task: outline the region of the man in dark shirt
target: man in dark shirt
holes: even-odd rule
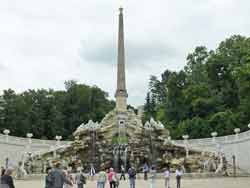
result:
[[[12,176],[11,177],[12,171],[12,169],[6,169],[5,173],[1,178],[1,188],[15,188]]]
[[[51,184],[52,188],[63,188],[63,185],[66,184],[73,186],[72,185],[72,184],[70,180],[68,180],[62,170],[60,169],[61,165],[60,163],[57,163],[55,166],[48,175],[48,181],[52,183]]]

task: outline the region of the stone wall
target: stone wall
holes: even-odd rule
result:
[[[222,152],[224,153],[229,163],[232,164],[233,162],[232,156],[235,155],[236,159],[236,165],[240,168],[247,171],[248,172],[250,172],[250,131],[246,131],[248,132],[244,132],[237,135],[231,135],[222,137],[218,137],[214,139],[210,138],[200,139],[193,139],[188,141],[188,147],[199,150],[203,151]],[[180,140],[174,140],[173,142],[178,145],[185,146],[184,141]]]
[[[22,161],[23,157],[29,152],[34,153],[32,154],[37,154],[49,151],[50,150],[57,145],[56,141],[51,140],[47,140],[31,139],[31,146],[29,143],[29,139],[27,138],[16,137],[12,136],[8,136],[7,140],[5,135],[0,134],[0,164],[1,166],[5,164],[5,161],[7,157],[10,159],[10,164],[14,166],[20,161]],[[70,142],[60,142],[61,145],[66,145],[70,144]]]

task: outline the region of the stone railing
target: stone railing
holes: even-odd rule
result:
[[[230,135],[226,136],[216,137],[215,140],[216,143],[224,144],[237,143],[235,142],[249,141],[250,139],[250,130],[245,132],[240,133],[236,136],[237,135]],[[191,146],[200,146],[213,145],[214,143],[214,139],[212,138],[204,138],[200,139],[190,139],[188,140],[188,144]],[[184,145],[184,140],[173,140],[174,143],[178,145]]]
[[[58,146],[58,142],[54,140],[45,140],[33,139],[18,137],[13,136],[9,136],[7,137],[6,135],[0,134],[0,165],[4,166],[6,158],[10,158],[10,163],[15,166],[18,162],[23,160],[24,156],[29,152],[36,155],[37,154],[42,154],[49,151],[56,149],[58,147],[65,147],[71,143],[72,142],[66,141],[60,141],[60,146]]]
[[[27,145],[28,142],[29,144],[29,138],[18,137],[12,136],[9,135],[8,138],[8,144],[26,145]],[[33,139],[33,138],[31,139],[32,145],[41,145],[52,146],[56,145],[57,141],[55,140],[47,140]],[[6,143],[6,135],[0,134],[0,142],[5,143]],[[60,144],[63,145],[68,145],[72,142],[70,141],[60,141]]]
[[[197,139],[191,139],[186,141],[182,140],[173,140],[173,143],[180,146],[187,147],[190,149],[193,149],[201,151],[219,152],[224,153],[229,163],[233,164],[233,160],[232,157],[235,156],[236,160],[236,164],[238,168],[248,171],[246,172],[250,172],[250,131],[248,131],[237,134],[220,137],[211,138]]]

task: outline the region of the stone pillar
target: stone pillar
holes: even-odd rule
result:
[[[118,46],[117,73],[117,89],[115,94],[116,100],[116,110],[119,112],[126,112],[127,108],[127,98],[128,96],[126,88],[125,68],[125,57],[124,38],[124,34],[123,15],[123,8],[120,8],[119,11],[120,11],[119,16],[119,27],[118,42]]]

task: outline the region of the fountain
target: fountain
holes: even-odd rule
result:
[[[127,100],[128,94],[126,88],[124,36],[123,27],[123,8],[119,8],[119,28],[117,74],[117,86],[115,95],[116,101],[116,108],[107,114],[100,123],[99,125],[90,120],[86,125],[81,124],[73,134],[76,139],[74,141],[71,145],[66,147],[61,150],[55,150],[59,155],[55,156],[54,160],[64,160],[71,164],[82,166],[83,168],[88,169],[90,164],[95,161],[95,168],[97,171],[104,168],[109,168],[113,166],[119,171],[120,165],[123,164],[127,168],[132,164],[139,172],[145,162],[154,163],[160,171],[162,169],[168,164],[174,170],[178,166],[184,166],[194,172],[200,171],[200,161],[209,159],[216,163],[219,159],[214,156],[210,157],[208,153],[202,156],[200,151],[196,151],[189,149],[187,154],[187,148],[176,145],[172,142],[166,142],[170,135],[168,130],[164,128],[163,124],[160,122],[156,122],[152,117],[144,126],[142,123],[141,116],[137,115],[133,110],[127,108]],[[41,161],[53,158],[53,150],[41,156],[42,160]],[[162,156],[167,152],[170,157],[163,158]],[[77,160],[72,160],[72,156],[77,155]]]

